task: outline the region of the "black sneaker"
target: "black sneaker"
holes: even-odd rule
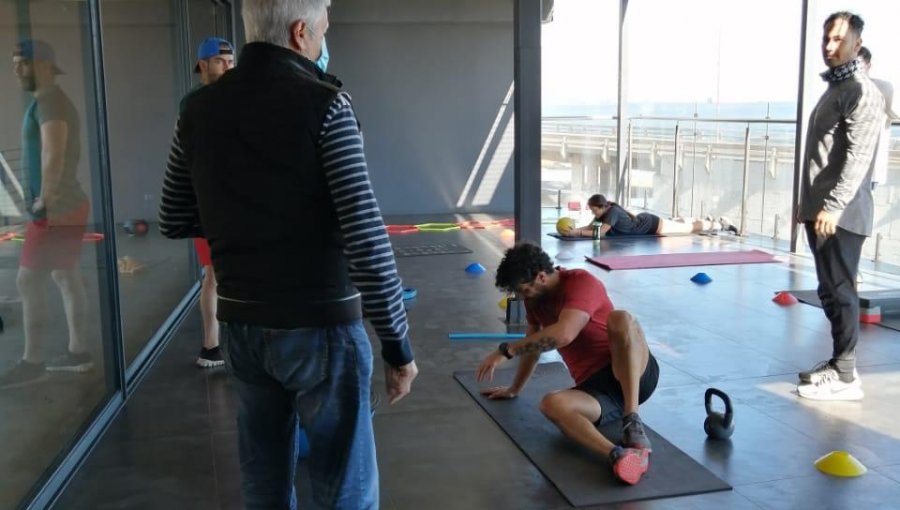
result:
[[[88,352],[80,353],[74,353],[67,351],[66,353],[53,359],[47,363],[46,370],[52,372],[69,372],[84,373],[90,371],[95,367],[91,356]]]
[[[801,384],[815,384],[827,378],[833,378],[832,372],[837,376],[837,371],[831,360],[825,360],[817,364],[809,370],[801,372],[798,374]],[[859,378],[858,370],[854,367],[853,374],[853,379],[855,380]]]
[[[623,417],[623,438],[622,443],[624,447],[628,448],[643,449],[652,451],[651,443],[645,431],[643,423],[637,413],[633,413]]]
[[[196,362],[197,365],[202,368],[209,368],[223,366],[225,363],[219,345],[211,349],[202,348]]]
[[[0,375],[0,389],[9,389],[23,387],[41,382],[49,377],[46,371],[44,363],[30,363],[20,359],[14,366]]]
[[[718,220],[722,231],[730,233],[734,235],[739,235],[739,231],[737,227],[731,222],[729,218],[722,216]]]

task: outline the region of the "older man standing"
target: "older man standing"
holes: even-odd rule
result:
[[[417,372],[410,345],[400,282],[388,237],[369,181],[358,124],[348,95],[322,79],[322,71],[316,67],[328,23],[329,0],[244,0],[242,12],[247,42],[239,57],[240,65],[189,98],[177,125],[160,207],[160,229],[169,238],[207,237],[218,282],[218,315],[224,359],[240,396],[238,424],[243,494],[247,508],[295,508],[296,423],[298,419],[310,438],[311,506],[332,509],[378,508],[378,477],[369,401],[373,354],[362,321],[361,304],[380,338],[390,403],[405,397]]]
[[[856,286],[856,279],[862,247],[866,237],[872,234],[874,210],[871,181],[879,132],[884,121],[884,100],[882,94],[867,76],[857,56],[862,43],[863,20],[857,15],[844,11],[831,14],[825,22],[822,43],[823,58],[829,69],[821,75],[829,85],[810,116],[802,178],[798,220],[804,223],[810,248],[814,258],[819,282],[818,293],[826,315],[831,324],[833,344],[831,358],[800,374],[798,392],[801,397],[819,400],[858,400],[864,396],[856,367],[856,346],[859,334],[859,302]]]

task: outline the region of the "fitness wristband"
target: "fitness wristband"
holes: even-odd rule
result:
[[[502,354],[508,359],[512,359],[513,355],[509,352],[509,344],[506,342],[502,342],[498,347],[498,351]]]

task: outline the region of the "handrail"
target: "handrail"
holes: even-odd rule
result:
[[[689,121],[719,123],[759,123],[782,124],[795,124],[797,120],[785,119],[764,119],[718,118],[679,117],[659,116],[634,116],[626,118],[629,120],[654,120],[677,121]],[[619,116],[543,116],[541,121],[578,120],[617,120]],[[891,122],[891,127],[900,127],[900,120],[895,120]]]
[[[634,117],[630,117],[629,120],[653,120],[676,121],[686,121],[716,123],[742,123],[783,124],[796,124],[796,120],[786,119],[752,119],[730,118],[720,118],[716,119],[712,118],[692,117],[677,117],[655,116],[638,116]]]
[[[542,121],[555,120],[616,120],[617,117],[613,116],[542,116]]]

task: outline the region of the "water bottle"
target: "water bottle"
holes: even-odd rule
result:
[[[592,221],[592,237],[595,241],[599,239],[600,229],[600,222],[596,221]]]

